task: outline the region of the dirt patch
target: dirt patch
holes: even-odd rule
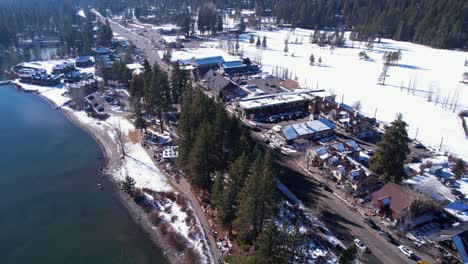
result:
[[[138,139],[139,141],[138,136],[138,132],[135,130],[131,131],[130,131],[128,135],[128,137],[131,143],[132,142],[134,144],[138,143],[139,142]]]

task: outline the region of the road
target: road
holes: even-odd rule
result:
[[[321,219],[334,234],[346,244],[351,244],[355,238],[359,238],[371,250],[371,254],[363,253],[359,258],[366,263],[393,263],[397,264],[406,263],[415,263],[415,261],[408,258],[400,252],[398,248],[379,235],[377,231],[371,228],[363,222],[363,217],[357,212],[353,210],[346,204],[332,193],[321,188],[319,182],[326,182],[318,172],[310,173],[298,167],[296,163],[279,157],[277,162],[281,167],[280,180],[307,206],[313,210],[319,205],[322,210],[322,215]],[[427,261],[432,261],[432,257],[423,254],[418,251],[418,255]]]
[[[143,56],[147,59],[151,66],[156,63],[163,69],[167,71],[169,70],[169,66],[165,63],[162,60],[158,54],[155,46],[162,38],[160,34],[153,30],[151,35],[152,39],[139,35],[124,27],[110,19],[107,19],[111,28],[113,32],[118,34],[122,37],[133,43],[135,46],[143,52]],[[98,11],[92,10],[98,19],[103,23],[106,19]]]

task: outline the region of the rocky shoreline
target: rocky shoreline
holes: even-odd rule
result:
[[[103,173],[109,169],[115,167],[120,161],[121,157],[111,150],[120,148],[108,135],[83,123],[75,116],[73,111],[68,109],[61,109],[67,118],[74,124],[88,133],[97,143],[100,147],[103,155],[103,164],[101,170],[104,176],[111,182],[112,188],[122,204],[127,210],[127,211],[135,223],[141,227],[158,248],[164,253],[164,257],[170,264],[179,264],[184,263],[184,257],[178,252],[170,246],[167,239],[161,231],[153,227],[149,222],[147,218],[147,215],[141,207],[137,205],[133,199],[120,189],[120,183],[115,180],[112,175]],[[57,110],[61,107],[57,105],[52,101],[38,93],[37,94]]]

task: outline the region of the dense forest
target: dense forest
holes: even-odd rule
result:
[[[285,21],[290,23],[294,26],[309,28],[338,27],[342,26],[357,32],[361,39],[372,37],[387,37],[399,40],[409,41],[437,47],[450,48],[468,48],[468,0],[449,0],[445,1],[433,0],[418,1],[390,0],[319,0],[315,1],[305,0],[279,0],[276,4],[274,9],[277,16]]]
[[[468,0],[427,0],[423,1],[413,0],[249,0],[214,0],[212,1],[218,9],[228,8],[241,9],[255,9],[259,15],[273,14],[278,17],[278,22],[290,24],[294,27],[300,27],[312,29],[317,28],[343,28],[350,29],[356,32],[360,39],[365,40],[376,37],[387,37],[399,40],[409,41],[442,48],[468,48]],[[183,13],[190,11],[195,15],[198,8],[209,2],[198,0],[179,0],[145,1],[139,0],[125,1],[95,0],[100,6],[113,6],[115,11],[122,11],[128,7],[135,7],[135,15],[140,16],[157,15],[161,21],[178,21]],[[156,7],[151,12],[149,6]],[[106,1],[109,5],[104,5]]]
[[[256,0],[212,0],[217,9],[232,8],[239,10],[244,8],[255,9],[259,15],[271,14],[278,17],[278,23],[290,24],[294,27],[313,28],[345,28],[354,31],[359,39],[364,40],[371,38],[387,37],[399,40],[409,41],[442,48],[468,48],[468,0],[428,0],[422,1],[412,0]],[[5,0],[0,2],[0,47],[10,46],[22,34],[31,37],[52,32],[59,32],[63,41],[72,43],[76,38],[78,29],[72,26],[77,24],[76,5],[95,7],[103,13],[117,13],[126,12],[130,16],[148,20],[156,23],[184,21],[187,15],[196,16],[199,8],[210,2],[199,0],[46,0],[41,1],[33,0]],[[213,21],[212,32],[218,23]],[[220,18],[215,17],[214,21]]]

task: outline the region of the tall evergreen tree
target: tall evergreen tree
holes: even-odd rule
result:
[[[386,130],[382,138],[382,140],[377,143],[377,149],[375,155],[371,157],[370,162],[369,160],[371,170],[382,176],[381,177],[384,182],[392,182],[399,183],[402,179],[406,178],[406,174],[404,170],[404,163],[410,151],[408,145],[407,124],[403,121],[401,113],[397,117]]]

